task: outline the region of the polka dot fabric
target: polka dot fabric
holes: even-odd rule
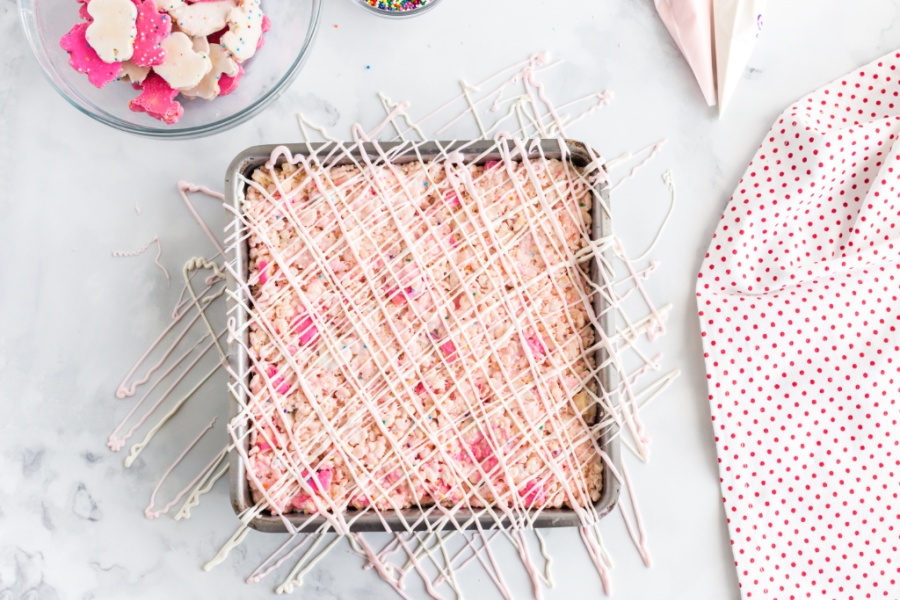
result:
[[[900,142],[900,52],[877,61],[793,104],[778,120],[743,177],[720,222],[699,275],[697,294],[724,502],[743,599],[900,599],[900,428]]]

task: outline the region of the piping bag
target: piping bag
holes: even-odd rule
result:
[[[720,116],[724,113],[742,77],[763,26],[763,13],[767,0],[714,0],[714,23],[718,102]]]
[[[713,26],[713,0],[655,0],[656,9],[674,41],[691,68],[708,105],[713,107],[716,103],[716,88],[714,66],[714,50],[712,38]]]

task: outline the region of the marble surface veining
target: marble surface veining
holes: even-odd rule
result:
[[[176,275],[187,258],[212,251],[173,189],[179,178],[220,188],[223,170],[233,155],[250,144],[297,141],[296,112],[301,111],[346,137],[353,121],[372,125],[384,116],[376,91],[413,102],[411,111],[427,110],[457,92],[457,78],[477,79],[544,49],[563,61],[550,91],[557,97],[570,98],[602,88],[616,91],[616,101],[572,132],[610,157],[668,138],[660,155],[615,200],[616,230],[635,255],[644,249],[669,201],[658,176],[668,167],[674,171],[680,201],[654,254],[663,264],[647,284],[652,295],[674,305],[667,336],[658,347],[684,376],[644,414],[654,451],[649,465],[633,465],[632,472],[648,530],[653,569],[644,568],[617,514],[605,521],[602,529],[613,560],[614,597],[630,599],[715,600],[739,598],[720,497],[693,296],[694,277],[720,212],[763,135],[781,110],[804,93],[900,45],[897,3],[886,0],[799,0],[770,3],[765,32],[730,111],[721,119],[705,106],[687,68],[655,14],[651,0],[572,0],[561,4],[537,0],[447,0],[430,15],[399,24],[373,18],[344,0],[327,0],[321,33],[309,62],[292,88],[264,114],[226,134],[177,144],[135,138],[108,130],[77,113],[51,90],[28,53],[14,0],[0,1],[0,429],[0,599],[211,598],[271,597],[273,581],[248,588],[242,581],[272,547],[271,538],[255,533],[213,573],[199,569],[236,527],[224,484],[218,485],[188,522],[144,519],[143,512],[157,476],[191,433],[177,420],[155,448],[126,470],[104,443],[110,431],[131,405],[112,396],[121,376],[166,323],[179,288],[168,286],[150,258],[112,259],[112,250],[135,250],[158,234],[163,246],[162,263]],[[337,548],[307,579],[302,598],[393,598],[393,591],[344,547]],[[599,580],[574,531],[552,531],[546,535],[553,551],[556,586],[546,598],[601,597]],[[513,555],[500,556],[517,598],[529,592],[522,568]],[[462,587],[473,597],[493,597],[482,573],[462,573]],[[215,377],[200,391],[199,403],[224,403],[224,377]],[[217,230],[225,226],[225,216],[215,205],[199,203]],[[473,135],[462,126],[450,135]]]

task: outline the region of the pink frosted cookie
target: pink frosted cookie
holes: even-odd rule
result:
[[[237,63],[237,72],[235,76],[222,75],[219,81],[219,96],[226,96],[234,92],[237,88],[245,72],[242,64]]]
[[[261,23],[261,28],[262,34],[261,34],[257,43],[257,51],[263,47],[265,40],[264,34],[268,32],[271,28],[271,20],[264,14]]]
[[[173,89],[168,83],[155,73],[151,73],[142,83],[142,91],[140,95],[129,102],[129,108],[135,112],[143,112],[154,118],[169,124],[176,123],[181,117],[183,113],[183,106],[174,99],[178,94],[178,90]]]
[[[76,0],[79,4],[79,16],[84,20],[89,22],[93,20],[87,9],[88,0]]]
[[[98,88],[102,88],[108,83],[116,79],[121,67],[121,62],[107,63],[100,59],[96,52],[87,42],[86,33],[89,23],[78,23],[60,39],[60,46],[70,54],[69,63],[76,71],[87,75],[90,83]]]
[[[131,59],[134,64],[143,67],[150,67],[159,65],[163,63],[166,55],[161,42],[170,35],[172,26],[171,19],[168,14],[158,12],[154,0],[135,0],[138,8],[138,14],[136,22],[137,34],[134,44],[134,52]]]

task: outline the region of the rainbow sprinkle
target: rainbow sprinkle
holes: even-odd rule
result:
[[[390,12],[404,12],[418,9],[428,4],[432,0],[365,0],[370,6]]]

